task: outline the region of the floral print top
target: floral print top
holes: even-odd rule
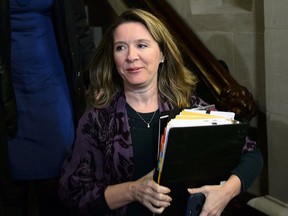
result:
[[[103,195],[106,187],[115,184],[130,181],[134,172],[133,156],[132,141],[128,123],[127,111],[125,107],[126,101],[123,91],[120,91],[113,100],[110,105],[102,109],[98,109],[91,107],[86,110],[79,122],[75,142],[72,150],[66,159],[62,171],[62,175],[60,181],[59,193],[61,198],[70,208],[74,208],[82,215],[100,215],[99,206],[103,204]],[[159,98],[159,112],[173,110],[173,106],[162,98]],[[191,96],[191,106],[204,106],[207,104],[198,97]],[[126,207],[124,207],[103,215],[125,215],[126,211]],[[250,151],[256,148],[256,143],[248,139],[245,147],[246,151]],[[242,175],[241,169],[236,172],[236,175]],[[255,181],[253,175],[251,180]],[[240,177],[241,181],[244,178]],[[257,166],[255,169],[258,170]]]

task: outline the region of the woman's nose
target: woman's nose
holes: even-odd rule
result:
[[[129,48],[127,55],[127,61],[132,62],[134,62],[139,59],[139,57],[136,50],[133,48]]]

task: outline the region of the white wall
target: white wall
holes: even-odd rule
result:
[[[265,66],[266,88],[266,108],[268,135],[268,142],[269,158],[268,162],[269,168],[269,194],[287,203],[288,203],[288,0],[264,0],[265,24]]]

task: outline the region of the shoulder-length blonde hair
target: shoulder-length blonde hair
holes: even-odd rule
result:
[[[87,94],[87,103],[97,108],[102,108],[108,105],[119,90],[123,88],[123,81],[116,69],[113,56],[114,38],[114,31],[121,24],[129,22],[139,22],[144,24],[154,39],[158,44],[165,58],[165,61],[159,65],[158,74],[158,86],[159,94],[175,106],[182,108],[190,106],[189,101],[190,96],[194,92],[196,84],[196,77],[185,66],[180,52],[170,33],[163,23],[160,20],[150,13],[141,9],[129,9],[121,14],[113,25],[107,30],[94,54],[90,67],[90,85]]]

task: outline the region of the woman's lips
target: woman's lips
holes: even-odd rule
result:
[[[141,70],[143,68],[141,67],[132,67],[134,68],[131,67],[126,70],[129,72],[137,72]]]

